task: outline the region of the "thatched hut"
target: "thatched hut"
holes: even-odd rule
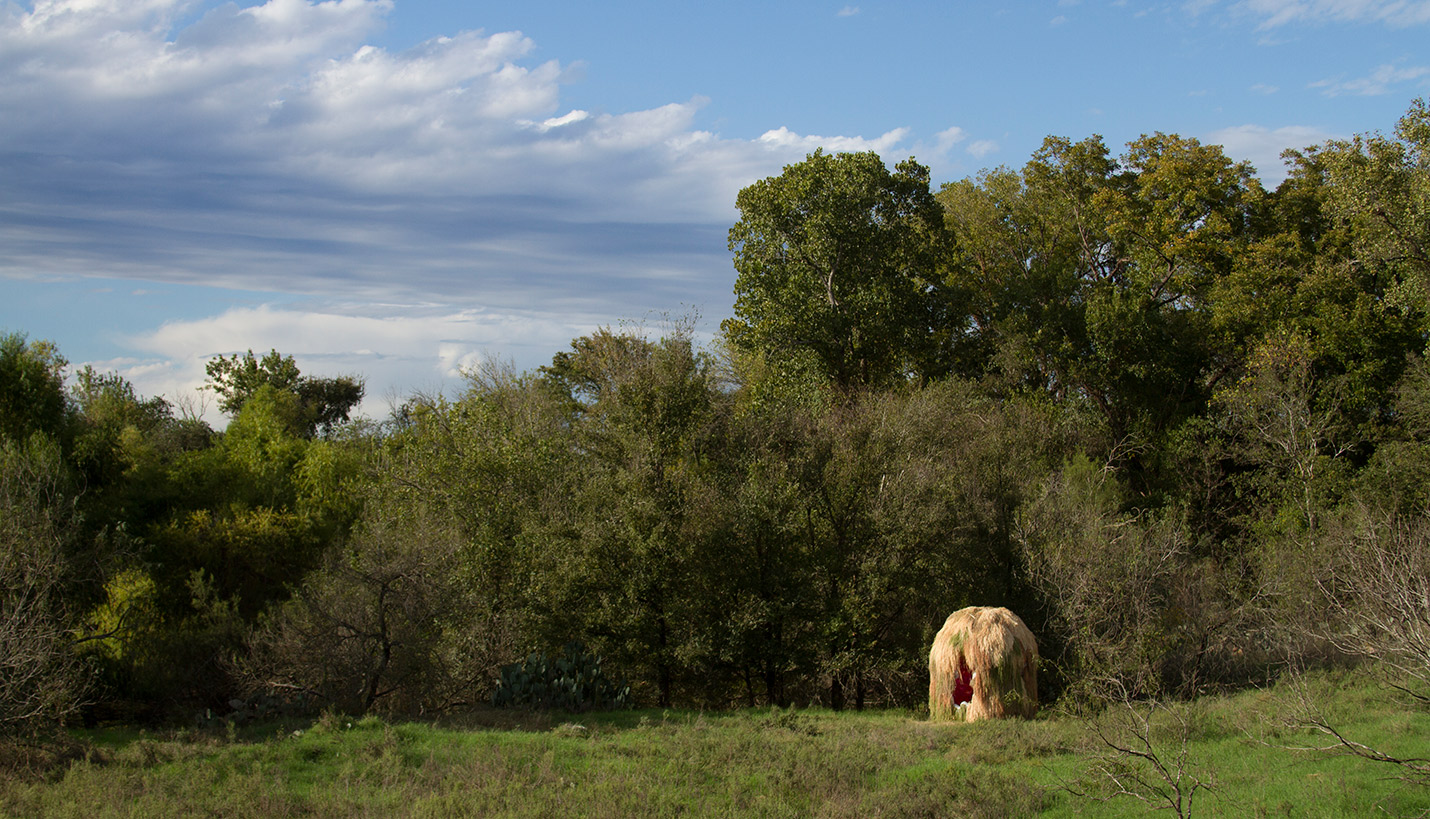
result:
[[[930,680],[929,699],[930,719],[938,721],[970,721],[1017,716],[1033,717],[1038,707],[1036,673],[1038,656],[1036,642],[1031,632],[1018,616],[1006,608],[970,607],[951,614],[936,636],[930,654]]]

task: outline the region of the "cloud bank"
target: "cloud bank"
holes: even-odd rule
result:
[[[560,95],[572,67],[530,60],[535,44],[519,32],[465,31],[395,52],[367,44],[393,6],[388,0],[272,0],[255,6],[193,4],[184,0],[38,0],[28,7],[0,5],[0,278],[107,277],[303,295],[315,303],[307,311],[236,311],[128,338],[136,357],[124,359],[142,391],[177,390],[203,356],[274,346],[303,358],[344,355],[361,370],[390,360],[423,361],[416,369],[446,378],[485,345],[503,356],[520,343],[558,348],[600,316],[607,322],[693,306],[714,314],[728,310],[733,276],[724,242],[738,189],[815,149],[894,151],[909,133],[899,128],[872,138],[804,136],[781,126],[754,140],[727,139],[695,125],[704,100],[696,97],[645,110],[611,113],[563,109]]]
[[[833,151],[875,150],[891,160],[914,154],[936,171],[998,159],[1002,143],[956,126],[923,135],[898,126],[870,136],[808,135],[774,121],[755,139],[731,139],[700,125],[706,100],[696,95],[637,111],[584,110],[562,102],[582,67],[537,57],[536,43],[518,31],[462,31],[395,51],[370,44],[394,10],[391,0],[272,0],[256,5],[186,0],[37,0],[27,5],[0,2],[0,282],[128,279],[141,284],[114,288],[113,311],[140,309],[125,293],[155,283],[285,298],[266,307],[226,302],[208,315],[108,332],[118,343],[88,358],[117,367],[144,393],[174,396],[202,381],[202,361],[208,356],[276,347],[313,372],[366,374],[372,395],[452,384],[453,374],[485,356],[512,358],[521,369],[539,365],[574,337],[602,324],[700,310],[711,326],[729,311],[734,276],[725,242],[737,190],[820,147]],[[1404,26],[1418,20],[1430,3],[1260,2],[1227,5],[1274,27],[1294,21],[1354,20]],[[1246,125],[1211,136],[1274,177],[1280,150],[1321,141],[1320,130]],[[1326,93],[1373,93],[1385,84],[1424,82],[1421,69],[1401,67],[1326,88]]]

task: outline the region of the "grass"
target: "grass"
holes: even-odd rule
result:
[[[392,722],[327,715],[315,721],[211,732],[148,733],[119,728],[77,734],[70,754],[52,764],[50,775],[12,775],[0,783],[0,816],[126,816],[609,816],[843,817],[1144,815],[1148,806],[1134,796],[1113,796],[1098,768],[1111,771],[1131,758],[1111,753],[1096,731],[1116,742],[1132,741],[1146,708],[1114,709],[1094,723],[1056,715],[1002,723],[931,724],[906,711],[852,712],[753,710],[720,713],[651,710],[574,716],[487,712],[439,722]],[[1153,710],[1143,748],[1213,786],[1197,792],[1190,807],[1202,815],[1275,816],[1418,815],[1430,810],[1430,789],[1396,781],[1390,767],[1325,752],[1291,750],[1322,742],[1312,731],[1286,726],[1286,718],[1303,700],[1321,703],[1332,721],[1363,742],[1412,756],[1430,756],[1430,718],[1395,704],[1366,672],[1311,675],[1292,685]]]

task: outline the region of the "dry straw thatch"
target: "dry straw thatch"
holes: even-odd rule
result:
[[[970,721],[1017,716],[1033,717],[1038,708],[1036,674],[1038,656],[1036,642],[1031,632],[1018,616],[1006,608],[970,607],[951,614],[936,636],[930,654],[930,680],[929,699],[930,719],[937,721]]]

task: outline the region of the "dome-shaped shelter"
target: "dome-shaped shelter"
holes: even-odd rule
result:
[[[930,654],[930,680],[929,699],[930,719],[937,721],[971,721],[1019,716],[1032,718],[1037,712],[1037,645],[1032,633],[1018,616],[1004,607],[969,607],[951,614],[935,638]]]

